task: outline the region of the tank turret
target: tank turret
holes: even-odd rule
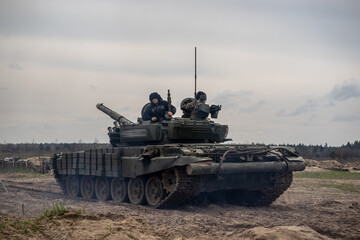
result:
[[[222,106],[203,104],[196,105],[197,116],[201,116],[192,119],[188,118],[165,118],[160,122],[143,121],[139,119],[138,123],[134,123],[127,119],[122,115],[99,103],[95,106],[103,112],[115,120],[114,127],[108,127],[108,133],[112,147],[131,145],[136,146],[152,144],[177,143],[218,143],[226,141],[226,137],[228,132],[228,126],[219,124],[212,121],[207,117],[210,113],[212,117],[217,117],[218,112]]]

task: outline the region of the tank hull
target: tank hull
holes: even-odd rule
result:
[[[134,204],[148,204],[153,207],[160,208],[167,208],[179,205],[185,201],[194,198],[201,193],[210,193],[215,192],[222,195],[232,203],[251,205],[269,205],[291,185],[293,171],[301,171],[305,169],[304,160],[294,150],[284,147],[277,147],[253,145],[225,144],[166,144],[162,145],[154,145],[97,149],[91,149],[80,152],[53,154],[52,163],[55,177],[65,193],[72,197],[82,197],[86,199],[96,197],[102,201],[112,199],[117,202],[129,201]]]

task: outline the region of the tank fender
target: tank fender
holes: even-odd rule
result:
[[[139,160],[133,161],[134,166],[130,166],[126,167],[126,171],[122,172],[124,177],[135,177],[141,175],[148,174],[161,171],[167,169],[177,166],[184,166],[188,165],[192,163],[208,161],[212,161],[212,158],[207,157],[185,156],[165,156],[163,157],[155,157],[148,160]],[[131,164],[130,160],[128,163]]]

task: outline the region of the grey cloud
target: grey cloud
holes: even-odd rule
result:
[[[332,88],[333,89],[324,95],[325,96],[315,98],[306,102],[302,105],[298,107],[292,112],[288,112],[284,109],[279,110],[275,115],[279,117],[296,116],[315,111],[321,105],[326,108],[328,107],[332,107],[336,106],[336,102],[343,102],[353,98],[360,98],[360,84],[358,80],[352,79],[350,80],[344,80],[341,84],[337,84]],[[338,117],[334,117],[333,121],[343,121],[341,116],[336,116]]]
[[[156,47],[149,49],[147,53],[141,54],[135,51],[132,54],[121,56],[123,50],[108,52],[110,48],[108,48],[103,53],[106,57],[113,60],[105,61],[101,58],[97,58],[86,52],[86,48],[80,46],[77,50],[82,53],[77,56],[68,56],[69,51],[74,51],[74,48],[65,49],[64,54],[55,51],[46,55],[40,55],[36,57],[36,61],[44,65],[55,67],[62,67],[75,70],[81,70],[89,72],[96,72],[120,74],[132,74],[140,76],[142,75],[148,77],[171,76],[189,76],[193,71],[193,66],[189,64],[187,57],[178,49],[169,49],[168,47],[158,48]],[[216,71],[213,70],[211,66],[206,66],[202,68],[203,73],[202,76],[209,75],[214,75]],[[55,41],[50,41],[50,45],[56,49],[59,42]],[[163,58],[157,58],[153,56],[156,54],[163,54]],[[94,43],[89,44],[95,48],[99,47],[98,43]],[[98,86],[90,85],[89,88],[93,90]],[[189,51],[189,57],[194,53]],[[32,46],[29,42],[26,46]],[[66,46],[71,46],[72,43]],[[116,47],[116,45],[111,46]]]
[[[89,85],[89,89],[92,90],[97,90],[97,87],[93,85]]]
[[[318,102],[315,100],[308,100],[306,103],[301,106],[297,107],[294,112],[288,114],[288,116],[297,116],[302,114],[305,113],[313,111],[318,106]]]
[[[8,66],[9,68],[17,70],[21,70],[24,68],[22,66],[16,63],[10,63]]]
[[[310,125],[312,121],[318,117],[318,115],[316,114],[314,114],[310,116],[303,124],[305,126],[306,126]]]
[[[334,107],[335,106],[335,102],[334,101],[330,101],[324,105],[325,108],[330,107]]]
[[[7,91],[9,89],[5,87],[0,87],[0,91]]]
[[[253,91],[240,91],[234,92],[230,90],[226,90],[218,94],[213,98],[211,100],[212,102],[226,106],[236,106],[240,104],[238,103],[245,102],[249,102],[249,98],[253,93]]]
[[[114,1],[110,4],[96,1],[65,1],[61,3],[38,0],[33,3],[12,0],[10,3],[5,2],[0,9],[0,31],[10,34],[33,35],[42,35],[48,37],[62,37],[104,39],[138,41],[146,41],[153,40],[157,41],[174,40],[180,38],[186,41],[182,32],[186,32],[190,35],[199,37],[205,32],[216,38],[219,34],[213,30],[214,26],[203,19],[212,14],[214,8],[210,6],[205,6],[200,3],[186,2],[170,3],[160,1],[135,3],[134,1],[127,1],[120,2]],[[204,16],[195,18],[198,21],[183,21],[184,14],[190,16]],[[167,33],[163,38],[156,37],[161,35]],[[197,8],[203,9],[197,12]]]
[[[360,98],[360,86],[359,81],[358,81],[354,79],[350,79],[352,80],[347,80],[343,81],[340,85],[335,85],[328,95],[330,102],[329,104],[333,103],[330,101],[345,101],[352,98]]]
[[[0,38],[10,44],[2,44],[0,57],[8,71],[1,77],[15,80],[19,72],[6,66],[13,61],[24,64],[25,70],[29,71],[34,66],[45,69],[55,76],[58,67],[65,67],[75,71],[64,71],[64,76],[74,73],[74,78],[79,77],[76,73],[95,82],[85,81],[85,89],[93,93],[89,101],[101,96],[107,103],[112,96],[118,97],[114,93],[104,94],[107,84],[96,79],[114,77],[125,83],[129,79],[140,82],[129,82],[123,92],[133,89],[144,94],[144,89],[150,85],[141,85],[141,80],[160,75],[176,75],[177,79],[186,75],[192,77],[193,69],[193,47],[195,43],[199,48],[199,76],[211,79],[224,79],[237,87],[229,89],[227,93],[216,95],[227,87],[218,83],[218,91],[208,98],[216,97],[212,103],[221,104],[226,108],[236,111],[224,112],[224,119],[230,119],[237,116],[239,110],[250,111],[261,111],[278,100],[269,98],[267,105],[262,105],[251,91],[236,92],[240,84],[236,79],[240,78],[251,81],[252,69],[246,70],[250,65],[264,73],[265,77],[258,75],[253,85],[263,88],[269,86],[265,81],[268,75],[275,85],[281,84],[281,76],[278,82],[272,74],[279,70],[272,65],[264,71],[263,64],[276,53],[274,60],[281,67],[280,60],[295,59],[287,64],[294,66],[294,70],[285,71],[282,76],[294,76],[294,81],[305,76],[296,76],[299,70],[310,72],[314,70],[314,77],[328,64],[338,63],[337,73],[352,69],[358,60],[359,40],[360,35],[355,31],[359,18],[359,4],[339,1],[312,1],[297,1],[293,3],[281,0],[258,3],[254,1],[212,1],[207,3],[190,1],[167,2],[163,1],[83,1],[12,0],[0,2]],[[80,102],[73,105],[68,102],[83,97],[82,92],[78,92],[67,99],[57,98],[53,101],[55,106],[46,111],[51,113],[51,119],[61,119],[54,122],[47,119],[44,108],[51,103],[38,104],[40,93],[32,87],[41,86],[44,91],[48,84],[29,84],[30,91],[35,97],[22,98],[25,106],[21,105],[19,99],[8,98],[6,90],[0,89],[0,95],[6,100],[7,113],[15,113],[22,116],[26,113],[27,119],[35,118],[42,110],[45,117],[40,121],[52,123],[53,132],[47,134],[48,139],[72,139],[77,140],[86,136],[90,139],[99,136],[106,136],[102,122],[111,122],[106,115],[96,114],[98,121],[93,132],[93,125],[81,124],[87,121],[92,123],[92,119],[80,119],[75,126],[72,122],[73,113],[79,112]],[[295,102],[300,92],[294,92],[295,96],[282,105],[290,107],[278,111],[277,116],[301,115],[302,118],[282,119],[284,123],[296,123],[308,118],[316,112],[322,117],[321,109],[330,99],[324,96],[318,96],[318,106],[312,107],[305,101]],[[118,109],[131,104],[122,99],[119,108],[110,106],[131,120],[139,116],[142,104],[132,109]],[[14,136],[37,136],[31,127],[25,135],[22,127],[21,131],[7,130],[6,134],[1,131],[1,137]],[[335,141],[340,141],[341,134],[349,139],[351,135],[340,128],[331,133],[324,132],[324,134],[336,134]],[[307,65],[300,64],[309,58],[320,64],[307,69]],[[12,91],[16,92],[18,86],[0,84]],[[290,124],[281,128],[287,132],[295,131]],[[229,70],[224,78],[217,77],[225,72],[219,69]],[[332,98],[333,104],[347,104]],[[322,84],[329,89],[323,91],[331,92],[333,86]],[[252,128],[254,123],[250,122],[242,126]],[[274,131],[273,140],[281,134]],[[93,74],[93,72],[104,72],[109,75]],[[266,117],[258,121],[266,121],[273,120]],[[356,75],[356,69],[347,74]],[[343,109],[350,114],[355,110]],[[96,84],[97,90],[88,85]],[[177,91],[185,92],[182,86]],[[337,112],[326,111],[333,115]],[[244,130],[238,127],[238,133]],[[74,107],[70,111],[67,106]],[[75,136],[77,130],[80,137]],[[242,64],[245,60],[249,65]],[[315,137],[310,142],[317,141]],[[92,110],[95,104],[91,103]],[[158,82],[152,86],[157,87]],[[251,139],[251,133],[247,139]],[[57,124],[64,121],[62,125]]]
[[[240,108],[239,111],[242,113],[251,113],[259,111],[261,108],[262,107],[268,102],[265,101],[260,101],[252,105],[248,105],[250,106]]]
[[[279,110],[276,114],[276,116],[281,117],[287,116],[286,115],[286,110],[282,108],[282,109]]]
[[[2,1],[0,11],[0,31],[11,34],[31,34],[44,35],[48,37],[68,36],[78,38],[102,38],[118,40],[143,41],[155,40],[157,42],[167,40],[175,41],[180,38],[182,42],[205,41],[210,42],[225,41],[229,44],[239,42],[253,44],[257,42],[261,47],[266,42],[271,42],[272,48],[276,43],[279,48],[288,42],[289,35],[282,41],[278,38],[271,37],[267,30],[275,20],[285,21],[292,26],[296,26],[296,32],[301,33],[293,39],[302,43],[306,40],[312,43],[316,40],[320,41],[327,36],[327,41],[336,44],[345,40],[349,43],[342,47],[354,46],[358,49],[359,35],[353,33],[352,28],[347,28],[349,21],[358,19],[358,8],[355,8],[348,3],[327,4],[327,7],[317,3],[299,3],[295,4],[284,1],[272,1],[268,3],[257,4],[252,1],[207,1],[207,5],[200,1],[153,1],[149,2],[143,1],[106,1],[106,4],[101,1],[21,1],[13,0],[11,1]],[[337,17],[336,24],[326,24],[329,17],[337,13],[342,15]],[[241,25],[244,16],[248,16],[246,25],[239,32],[239,26],[230,23],[237,22]],[[259,34],[253,34],[254,31],[261,34],[262,38],[250,36],[259,36]],[[187,15],[187,21],[184,21],[183,15]],[[330,28],[325,33],[324,27]],[[274,28],[275,32],[283,29]],[[250,23],[251,28],[245,28]],[[277,17],[273,18],[274,12]],[[164,33],[163,37],[158,38]]]
[[[253,91],[236,91],[226,90],[218,94],[213,98],[211,100],[212,103],[223,105],[225,109],[226,108],[237,109],[241,113],[250,113],[257,112],[262,107],[266,104],[266,101],[259,101],[255,103],[252,103],[251,99],[250,99],[253,94]]]
[[[280,109],[276,114],[276,116],[281,117],[297,116],[300,115],[310,112],[314,111],[319,105],[319,101],[317,100],[308,100],[306,103],[296,108],[293,112],[289,112],[284,109]]]
[[[351,122],[360,120],[360,114],[343,115],[337,114],[339,115],[334,116],[332,119],[333,122]]]

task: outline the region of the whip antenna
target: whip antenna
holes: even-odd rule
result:
[[[195,87],[194,98],[196,98],[197,88],[196,90],[197,84],[197,49],[195,46]]]

